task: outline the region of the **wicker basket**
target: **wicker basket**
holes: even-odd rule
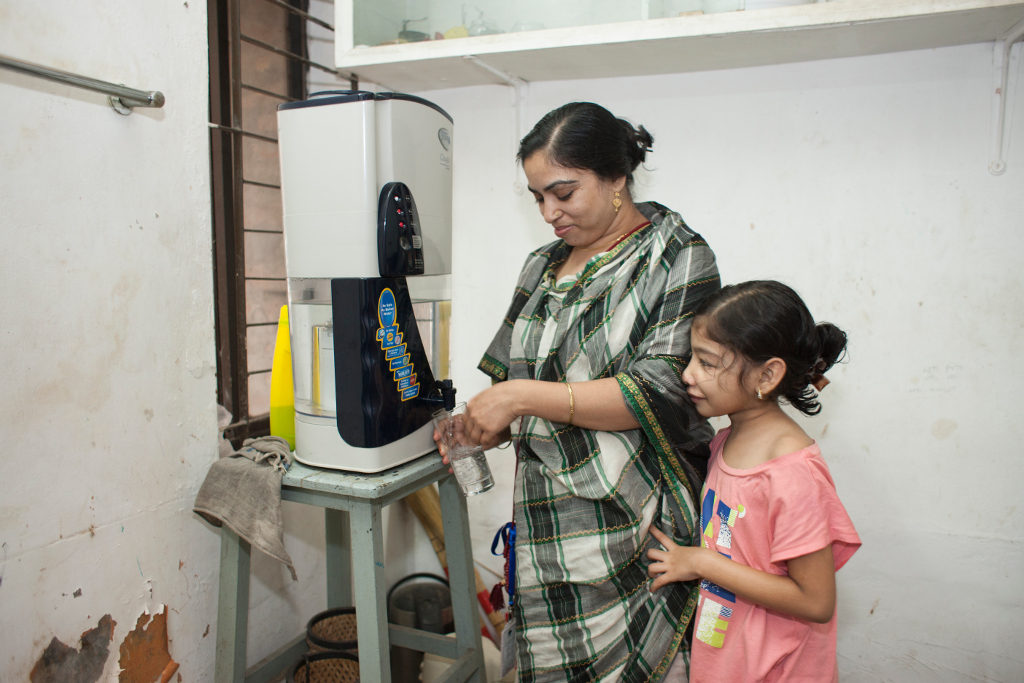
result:
[[[355,683],[359,681],[359,669],[358,658],[353,653],[339,652],[327,652],[309,653],[303,656],[294,666],[288,676],[288,683]]]
[[[310,653],[327,652],[350,652],[354,654],[357,649],[357,623],[354,607],[343,607],[323,611],[311,618],[307,625],[306,642]]]

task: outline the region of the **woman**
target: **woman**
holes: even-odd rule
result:
[[[646,550],[655,545],[648,533],[652,521],[674,531],[675,542],[689,545],[698,535],[694,502],[700,490],[712,431],[688,401],[681,376],[689,351],[689,318],[701,300],[720,287],[714,256],[707,244],[674,213],[656,203],[633,204],[630,189],[634,171],[650,149],[653,137],[593,103],[570,103],[547,114],[521,142],[518,157],[544,220],[553,226],[556,240],[532,253],[524,265],[508,315],[479,365],[496,383],[467,402],[467,430],[487,448],[512,438],[518,456],[514,494],[515,560],[514,594],[510,598],[520,681],[662,680],[671,666],[685,667],[687,647],[683,636],[694,609],[697,588],[691,584],[672,584],[652,594],[648,589]]]

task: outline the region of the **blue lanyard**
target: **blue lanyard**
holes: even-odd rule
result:
[[[515,522],[511,521],[502,526],[498,531],[493,539],[491,549],[492,555],[503,555],[505,559],[505,586],[508,597],[508,615],[511,616],[511,610],[515,600],[515,575],[516,571],[515,548],[516,527]],[[500,541],[503,546],[501,551],[496,550]]]

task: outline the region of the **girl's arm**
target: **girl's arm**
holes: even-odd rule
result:
[[[568,423],[572,407],[572,424],[585,428],[617,431],[637,428],[639,424],[623,398],[622,391],[615,377],[571,383],[572,399],[566,383],[521,379],[499,382],[473,397],[467,404],[467,426],[470,437],[478,441],[486,448],[491,448],[507,438],[508,427],[515,418],[525,415],[535,416],[558,423]]]
[[[650,549],[647,556],[652,560],[648,573],[655,579],[651,587],[652,592],[672,581],[682,581],[704,578],[747,600],[777,612],[815,623],[825,623],[831,619],[835,611],[835,573],[831,546],[787,561],[789,575],[777,575],[755,569],[734,561],[711,549],[679,546],[653,526],[650,531],[666,550]]]

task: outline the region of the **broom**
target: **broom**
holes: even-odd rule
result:
[[[424,528],[443,569],[447,575],[447,560],[439,495],[435,486],[428,486],[417,490],[404,499]],[[501,633],[504,626],[504,618],[491,604],[488,590],[475,566],[474,569],[475,585],[478,600],[495,632],[491,634],[488,629],[484,628],[486,635],[496,643],[496,636]]]

